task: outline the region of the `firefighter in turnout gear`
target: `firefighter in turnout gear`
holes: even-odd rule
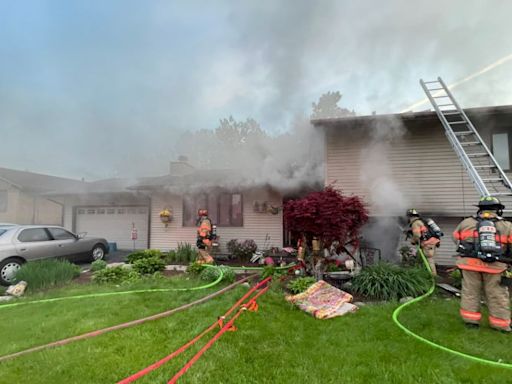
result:
[[[198,209],[197,230],[197,244],[199,256],[196,262],[204,264],[204,263],[211,264],[214,262],[213,258],[210,254],[211,249],[212,245],[212,230],[213,228],[212,223],[208,215],[208,211],[205,209]]]
[[[501,285],[501,275],[508,267],[502,260],[510,258],[512,238],[512,223],[501,218],[503,207],[499,199],[489,196],[481,198],[478,205],[478,211],[476,216],[464,219],[456,228],[452,236],[458,247],[457,250],[460,256],[456,265],[461,269],[463,278],[462,285],[460,314],[467,326],[478,327],[481,318],[480,305],[482,288],[484,293],[489,313],[489,324],[492,328],[507,332],[511,331],[510,325],[511,317],[509,293],[507,287]]]
[[[435,277],[437,274],[434,257],[435,257],[436,250],[440,245],[440,239],[443,235],[442,231],[432,219],[422,219],[418,211],[414,209],[410,209],[407,211],[407,215],[409,222],[409,237],[410,235],[412,245],[419,245],[427,259],[432,273]]]

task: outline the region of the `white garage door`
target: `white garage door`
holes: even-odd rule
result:
[[[148,241],[148,207],[140,206],[119,206],[117,207],[101,206],[95,207],[77,207],[76,212],[76,233],[87,232],[87,236],[95,236],[105,238],[109,242],[116,242],[118,249],[134,249],[134,242],[131,238],[133,225],[137,230],[137,240],[135,240],[135,249],[143,249],[147,248]]]

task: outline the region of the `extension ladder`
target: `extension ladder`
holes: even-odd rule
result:
[[[512,184],[498,163],[472,123],[457,102],[442,79],[438,77],[436,81],[426,81],[420,80],[421,85],[443,125],[448,139],[469,175],[470,179],[481,196],[494,196],[499,198],[507,208],[505,212],[509,215],[512,211]]]

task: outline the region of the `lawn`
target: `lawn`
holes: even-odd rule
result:
[[[237,323],[238,331],[226,333],[181,379],[180,383],[492,383],[512,383],[512,370],[489,367],[464,360],[422,344],[402,333],[390,320],[395,304],[365,306],[356,313],[340,318],[325,321],[315,320],[286,303],[280,290],[271,290],[259,299],[260,311],[244,313]],[[167,318],[60,347],[23,356],[0,364],[0,383],[113,383],[164,357],[209,325],[246,291],[245,286],[237,288],[206,303]],[[23,306],[0,310],[0,351],[1,355],[44,343],[152,314],[192,301],[214,291],[210,290],[181,293],[150,293]],[[491,331],[485,327],[480,330],[466,330],[458,318],[458,299],[432,298],[406,309],[401,317],[403,323],[421,335],[450,347],[490,359],[510,361],[510,336]],[[201,346],[197,345],[136,383],[166,383]],[[107,289],[91,287],[74,287],[49,292],[44,297],[74,294]],[[173,279],[154,284],[168,286],[201,285],[197,280]]]

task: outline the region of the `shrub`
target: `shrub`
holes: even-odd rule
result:
[[[130,276],[134,277],[130,270],[121,266],[117,266],[115,267],[102,269],[93,273],[92,280],[100,284],[104,283],[108,283],[119,284],[126,280]]]
[[[275,265],[265,265],[263,268],[260,279],[261,277],[262,281],[264,279],[271,276],[278,277],[287,274],[287,271],[284,269],[277,269]]]
[[[160,250],[152,249],[146,249],[148,250],[136,251],[128,255],[127,258],[128,263],[132,264],[136,262],[135,261],[148,258],[157,257],[162,258],[163,256],[161,251]]]
[[[179,262],[183,262],[187,263],[192,262],[196,260],[198,255],[197,251],[194,249],[190,243],[182,243],[180,242],[176,251],[176,261]]]
[[[101,270],[106,268],[107,266],[107,262],[103,260],[97,260],[93,262],[92,261],[90,271],[93,272]]]
[[[61,285],[80,275],[80,267],[65,260],[44,260],[40,261],[29,262],[25,264],[16,272],[16,281],[26,281],[28,284],[27,289],[32,290],[43,289],[54,286]]]
[[[219,276],[219,269],[221,269],[223,273],[222,281],[225,281],[231,283],[235,281],[235,275],[234,271],[230,268],[225,266],[221,266],[218,268],[212,268],[208,267],[203,270],[200,274],[200,279],[210,282],[215,281]]]
[[[372,299],[383,300],[397,300],[403,297],[410,296],[417,296],[426,292],[431,284],[431,277],[425,269],[413,268],[404,268],[394,265],[386,263],[381,263],[364,268],[352,281],[352,291]]]
[[[186,272],[193,275],[199,275],[205,268],[204,264],[199,264],[201,263],[193,262],[195,263],[191,263],[187,268]]]
[[[290,281],[287,285],[287,287],[292,293],[297,294],[303,292],[316,282],[316,279],[312,277],[300,277]]]
[[[368,220],[368,213],[365,204],[361,198],[357,196],[345,196],[339,191],[332,186],[328,186],[322,191],[312,192],[303,198],[296,200],[290,200],[285,203],[283,214],[288,230],[303,234],[309,239],[316,235],[324,244],[329,244],[336,241],[343,245],[349,241],[357,241],[362,227]]]
[[[142,275],[148,275],[153,274],[156,272],[164,271],[165,267],[165,262],[162,258],[157,256],[152,256],[154,257],[140,259],[136,260],[133,264],[133,270]]]
[[[227,244],[227,248],[230,254],[232,254],[235,258],[239,258],[242,260],[248,260],[257,250],[257,245],[254,240],[249,239],[242,241],[244,242],[239,242],[238,239],[231,239]]]
[[[175,250],[170,250],[170,251],[166,253],[164,257],[166,264],[171,264],[177,261],[177,255]]]

